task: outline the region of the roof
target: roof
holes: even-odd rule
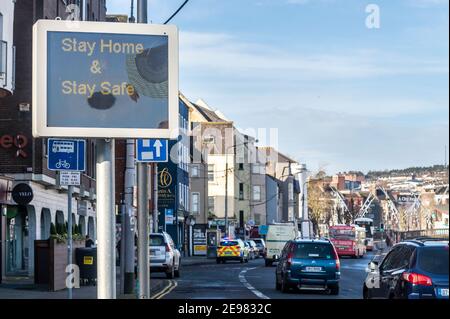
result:
[[[418,238],[416,239],[406,240],[399,243],[396,245],[405,244],[412,244],[418,246],[424,247],[425,246],[438,247],[447,246],[449,245],[449,241],[444,239],[422,238]]]
[[[209,122],[230,122],[222,118],[213,111],[199,105],[191,102],[195,109]]]
[[[280,152],[274,148],[270,146],[261,147],[258,147],[258,152],[262,153],[267,157],[265,158],[270,158],[272,152],[275,152],[278,156],[278,162],[285,163],[297,163],[299,162],[295,160]]]

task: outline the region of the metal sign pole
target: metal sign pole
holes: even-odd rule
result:
[[[148,184],[149,180],[148,175],[148,163],[138,163],[137,185],[138,187],[138,253],[138,267],[139,289],[138,295],[139,299],[149,299],[150,297],[149,247],[149,211],[148,188]],[[137,7],[138,23],[147,23],[147,0],[138,0]]]
[[[97,251],[97,261],[98,265],[97,270],[97,293],[98,299],[116,299],[116,289],[115,230],[115,223],[114,200],[115,193],[114,168],[114,139],[107,140],[103,139],[97,139],[97,177],[96,181],[97,193],[97,238],[98,242]]]
[[[153,201],[154,205],[153,210],[153,216],[154,224],[153,222],[154,227],[153,232],[157,233],[159,231],[159,227],[158,222],[159,224],[158,209],[158,164],[154,162],[153,167],[154,169],[152,170],[154,175],[153,174],[154,179],[153,188],[154,186]]]
[[[72,265],[73,261],[72,262],[73,250],[72,225],[72,202],[73,186],[69,184],[68,189],[68,265]],[[73,299],[73,295],[72,286],[74,285],[69,285],[68,290],[68,299]]]
[[[148,189],[148,163],[138,163],[138,170],[137,174],[138,186],[138,245],[138,257],[139,291],[139,299],[149,299],[150,295],[149,249],[149,212]]]

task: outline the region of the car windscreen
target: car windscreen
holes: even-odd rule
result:
[[[150,235],[149,244],[151,246],[165,246],[164,237],[160,235]]]
[[[221,243],[220,241],[220,246],[224,246],[227,247],[232,246],[236,246],[240,244],[236,241],[222,241]]]
[[[330,228],[329,233],[330,237],[334,239],[343,240],[354,240],[355,238],[355,231],[354,229],[340,228]]]
[[[427,247],[420,250],[418,257],[418,264],[419,268],[425,271],[433,274],[442,275],[449,275],[449,247]]]
[[[263,244],[262,240],[258,239],[255,239],[254,242],[258,245],[263,245]]]
[[[299,243],[294,245],[294,258],[297,259],[333,259],[332,247],[330,244],[312,243]]]

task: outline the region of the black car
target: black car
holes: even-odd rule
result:
[[[364,299],[375,298],[402,299],[449,299],[449,245],[448,240],[440,240],[425,238],[420,239],[410,240],[399,243],[392,248],[381,261],[375,259],[369,264],[368,275],[363,287],[363,295]]]

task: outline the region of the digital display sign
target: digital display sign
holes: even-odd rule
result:
[[[172,26],[158,26],[154,25],[94,22],[78,22],[40,20],[34,25],[33,63],[34,69],[33,80],[33,136],[97,137],[148,138],[152,137],[167,138],[176,137],[178,130],[178,37],[176,28]]]

